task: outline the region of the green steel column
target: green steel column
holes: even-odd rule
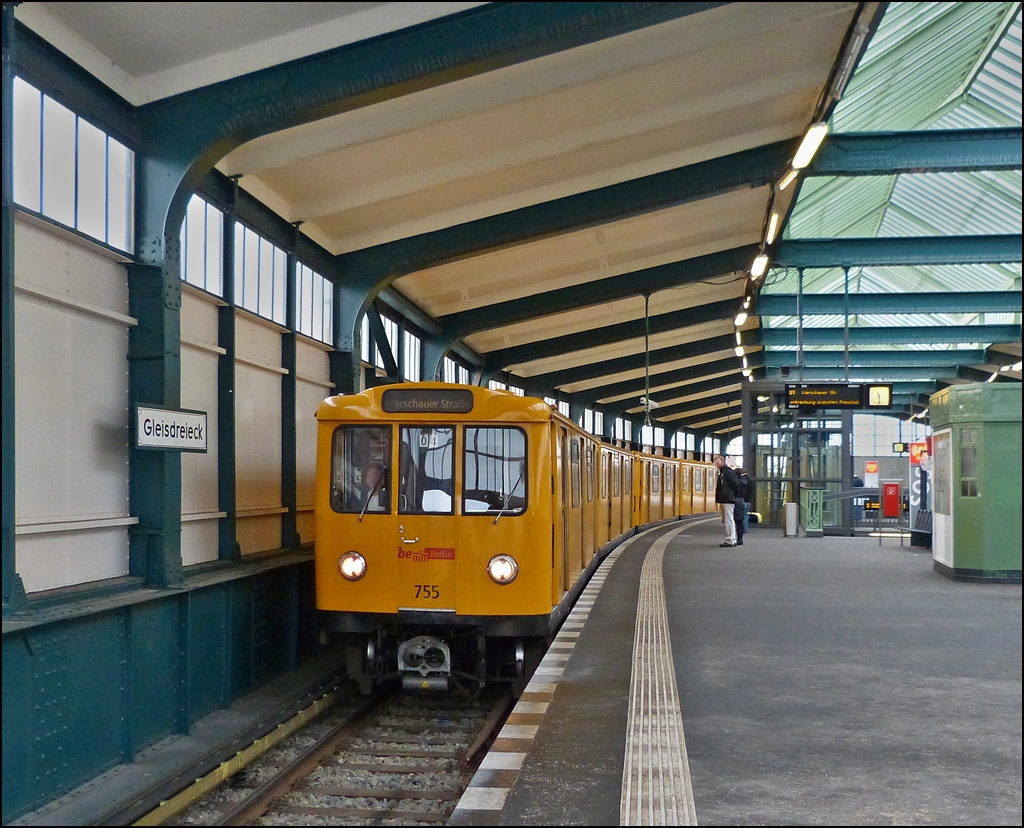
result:
[[[282,445],[281,471],[282,505],[288,510],[282,517],[282,546],[297,549],[301,544],[297,529],[297,436],[296,403],[297,388],[296,279],[297,262],[295,252],[295,239],[291,247],[287,252],[286,287],[286,326],[288,330],[281,337],[281,364],[286,373],[281,376],[281,413]]]
[[[179,241],[166,236],[163,262],[149,264],[132,264],[128,270],[129,302],[130,312],[139,322],[129,333],[129,398],[132,409],[137,403],[175,408],[180,407],[180,313],[181,299]],[[179,586],[182,582],[181,543],[181,458],[179,452],[132,449],[129,454],[130,498],[131,512],[140,522],[130,531],[129,552],[129,570],[132,575],[143,576],[151,586]]]
[[[2,601],[4,613],[22,608],[26,602],[25,589],[16,571],[15,530],[16,436],[15,431],[15,291],[14,205],[13,198],[13,93],[14,3],[3,3],[2,8],[2,244],[2,408],[2,534]]]
[[[226,304],[218,308],[218,345],[226,351],[218,360],[218,508],[227,515],[219,521],[218,558],[222,560],[238,560],[241,556],[236,533],[236,422],[235,399],[236,315],[235,292],[235,240],[238,181],[237,176],[233,181],[231,202],[225,207],[223,232],[223,299]]]

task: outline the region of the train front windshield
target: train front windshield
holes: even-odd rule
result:
[[[453,514],[456,496],[454,470],[456,428],[449,426],[399,426],[398,469],[392,469],[392,426],[339,426],[333,434],[331,505],[336,512],[361,514],[392,513],[392,491],[397,491],[397,510],[399,514]],[[527,439],[524,430],[514,427],[488,427],[466,426],[461,435],[463,441],[462,514],[496,514],[514,516],[525,512],[527,504]]]

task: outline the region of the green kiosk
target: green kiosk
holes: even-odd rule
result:
[[[930,397],[930,419],[933,433],[931,467],[933,503],[932,542],[934,570],[954,580],[996,583],[1021,583],[1022,559],[1022,452],[1022,386],[1018,383],[978,383],[951,386]]]

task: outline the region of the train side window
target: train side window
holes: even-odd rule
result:
[[[702,485],[704,473],[704,469],[694,469],[694,491],[702,491]]]
[[[601,495],[601,500],[607,500],[608,496],[608,485],[610,462],[610,454],[606,451],[602,451],[602,459],[601,476],[602,480]]]
[[[334,430],[332,445],[332,468],[330,502],[335,511],[345,513],[391,513],[391,427],[341,426]]]
[[[587,498],[587,502],[592,502],[594,498],[595,484],[594,477],[595,473],[594,458],[594,451],[593,446],[588,445],[586,449],[586,466],[587,478],[586,482]]]
[[[622,488],[621,483],[622,478],[621,473],[621,458],[616,454],[612,459],[612,472],[613,494],[614,497],[620,497]]]
[[[665,478],[665,492],[670,494],[673,490],[674,467],[670,465],[666,467]]]
[[[631,460],[623,464],[623,471],[624,493],[627,495],[631,495],[632,491],[632,479],[633,473]]]
[[[688,491],[690,488],[690,479],[692,475],[692,467],[684,466],[682,470],[681,481],[681,487],[682,491]]]
[[[454,427],[441,427],[425,426],[420,427],[402,427],[400,431],[398,483],[398,509],[400,514],[454,514]]]
[[[660,493],[660,474],[661,468],[659,463],[653,463],[651,469],[652,489],[652,493]]]
[[[462,514],[482,514],[521,515],[527,510],[527,438],[523,429],[511,427],[476,427],[466,426],[464,432]]]
[[[580,442],[578,438],[573,438],[570,440],[571,488],[571,505],[573,508],[581,506],[581,490],[582,486],[581,475],[581,461]]]

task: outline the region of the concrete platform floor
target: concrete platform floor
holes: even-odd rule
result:
[[[930,551],[899,545],[899,540],[862,538],[786,539],[779,530],[753,527],[742,547],[721,549],[721,524],[714,520],[690,527],[667,545],[663,566],[667,612],[697,820],[699,824],[755,825],[1020,825],[1022,820],[1022,586],[953,583],[933,571]],[[618,824],[634,627],[640,571],[647,549],[669,526],[634,542],[610,569],[518,773],[502,780],[511,786],[501,812],[481,813],[461,824]]]

